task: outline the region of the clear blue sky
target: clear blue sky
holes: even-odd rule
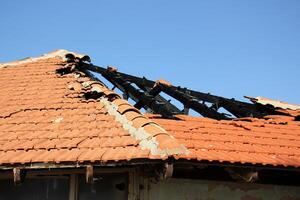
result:
[[[262,96],[287,101],[291,103],[300,103],[300,0],[226,0],[212,0],[202,1],[198,0],[182,1],[176,0],[126,1],[122,0],[116,1],[111,0],[79,1],[74,0],[66,1],[61,0],[41,1],[26,0],[22,1],[12,0],[2,0],[0,4],[0,63],[30,56],[36,56],[60,48],[89,54],[95,64],[103,66],[112,65],[118,67],[120,71],[153,79],[166,79],[175,85],[179,85],[214,94],[243,99],[243,95],[256,96]]]

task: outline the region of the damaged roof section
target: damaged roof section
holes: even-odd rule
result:
[[[277,108],[288,110],[300,110],[300,106],[272,100],[260,97],[255,98],[247,97],[254,103],[249,103],[210,94],[192,90],[178,86],[174,86],[166,81],[162,80],[156,81],[149,80],[144,77],[142,78],[118,72],[116,68],[108,66],[107,69],[91,64],[90,62],[80,61],[70,59],[69,62],[71,63],[79,70],[87,73],[91,71],[100,74],[109,81],[116,87],[123,92],[123,97],[126,99],[130,98],[136,102],[134,106],[138,109],[142,108],[155,114],[159,114],[167,118],[173,118],[179,114],[188,114],[190,109],[194,110],[202,116],[219,120],[248,117],[262,118],[268,115],[290,115],[290,112],[283,112]],[[165,98],[166,95],[182,103],[184,109],[180,109],[169,100]],[[221,113],[220,108],[226,109],[227,113]]]
[[[89,57],[60,50],[38,58],[19,63],[2,65],[0,69],[1,96],[0,105],[0,167],[10,167],[15,165],[36,166],[36,167],[70,163],[74,166],[89,163],[104,165],[111,163],[116,164],[120,162],[133,163],[138,160],[144,161],[173,161],[235,164],[262,165],[286,167],[300,167],[300,123],[296,120],[299,110],[279,109],[258,104],[247,103],[203,93],[175,86],[165,81],[153,81],[129,75],[122,73],[111,67],[101,68],[91,64]],[[98,80],[94,80],[91,71],[99,73],[110,81],[123,92],[125,99]],[[185,109],[180,110],[160,94],[168,94],[184,103]],[[186,115],[188,109],[196,109],[203,117],[194,117]],[[217,111],[220,107],[225,108],[238,118],[232,118]],[[154,114],[141,114],[140,108],[151,110]],[[129,97],[136,101],[134,107],[125,98]]]
[[[16,61],[4,63],[0,63],[0,68],[10,66],[15,66],[23,64],[28,64],[34,62],[51,58],[58,58],[64,60],[62,61],[66,61],[72,54],[71,58],[74,60],[81,58],[85,58],[86,60],[87,56],[89,58],[87,55],[80,54],[73,52],[68,51],[63,49],[59,49],[42,55],[34,58],[30,57]]]
[[[188,150],[159,125],[144,116],[126,101],[121,99],[114,91],[110,90],[100,82],[96,82],[80,71],[67,69],[71,66],[60,57],[66,52],[58,51],[24,62],[12,64],[5,64],[0,70],[1,95],[0,124],[0,165],[9,166],[18,164],[31,165],[38,163],[81,163],[88,162],[101,163],[125,161],[129,162],[136,159],[166,159],[175,155],[187,154]],[[81,58],[77,53],[76,58]]]
[[[255,98],[246,96],[244,97],[249,99],[254,103],[260,104],[262,105],[271,106],[278,109],[283,109],[296,110],[300,110],[300,105],[292,104],[291,104],[284,102],[267,98],[261,97],[257,97]]]

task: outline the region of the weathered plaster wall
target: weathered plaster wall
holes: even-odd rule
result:
[[[148,193],[149,200],[216,200],[284,200],[300,200],[300,187],[287,186],[267,185],[256,184],[236,183],[222,182],[210,181],[198,180],[176,179],[171,179],[167,180],[158,182],[160,183],[156,183],[149,181],[148,186],[144,192]]]

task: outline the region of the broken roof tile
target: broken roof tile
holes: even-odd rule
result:
[[[2,97],[0,111],[0,156],[1,154],[0,163],[10,164],[17,163],[27,163],[54,162],[58,163],[65,162],[109,161],[128,160],[136,158],[148,158],[150,153],[150,149],[140,148],[138,139],[122,127],[126,126],[123,121],[118,121],[118,116],[113,115],[107,111],[113,108],[100,102],[100,99],[86,99],[84,93],[90,89],[97,92],[101,89],[105,96],[109,101],[111,95],[115,95],[113,103],[118,107],[119,115],[126,113],[125,117],[130,121],[136,117],[141,118],[148,123],[149,121],[136,109],[125,100],[119,99],[120,97],[100,83],[93,81],[82,73],[73,72],[63,75],[56,73],[67,64],[62,59],[62,50],[36,59],[32,59],[21,62],[10,63],[1,65],[0,82],[2,85],[0,92]],[[134,117],[128,114],[134,110]],[[139,127],[144,125],[147,123],[141,123]]]
[[[179,142],[187,147],[190,152],[188,155],[175,157],[180,158],[213,161],[217,162],[224,161],[234,163],[265,164],[275,165],[300,167],[300,135],[299,122],[294,121],[297,125],[290,125],[289,122],[283,123],[270,124],[270,118],[281,121],[280,117],[274,117],[270,116],[263,119],[256,119],[254,124],[252,120],[236,119],[234,121],[216,120],[204,118],[178,115],[179,120],[169,119],[165,119],[156,115],[146,114],[150,119],[158,123],[176,138]],[[283,117],[282,121],[286,121],[287,117]]]
[[[102,162],[131,161],[135,159],[157,159],[164,160],[171,157],[199,162],[205,161],[258,164],[265,165],[300,167],[300,122],[293,119],[300,114],[288,114],[291,116],[266,116],[262,119],[252,118],[245,118],[233,120],[219,120],[181,115],[177,115],[175,119],[166,119],[158,115],[143,115],[127,101],[121,98],[103,84],[93,81],[83,73],[74,71],[64,75],[56,72],[67,64],[62,58],[64,51],[57,51],[39,58],[0,65],[0,82],[3,87],[0,88],[0,93],[2,97],[0,107],[0,165],[44,163],[83,162]],[[88,91],[98,92],[99,96],[94,99],[84,95]]]

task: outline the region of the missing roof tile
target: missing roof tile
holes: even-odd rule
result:
[[[70,65],[69,67],[59,68],[61,69],[56,69],[56,73],[61,75],[61,76],[72,73],[72,68]]]
[[[98,99],[104,95],[104,93],[100,93],[96,91],[87,91],[89,92],[85,92],[83,98],[84,96],[85,100],[94,99],[94,100]]]

